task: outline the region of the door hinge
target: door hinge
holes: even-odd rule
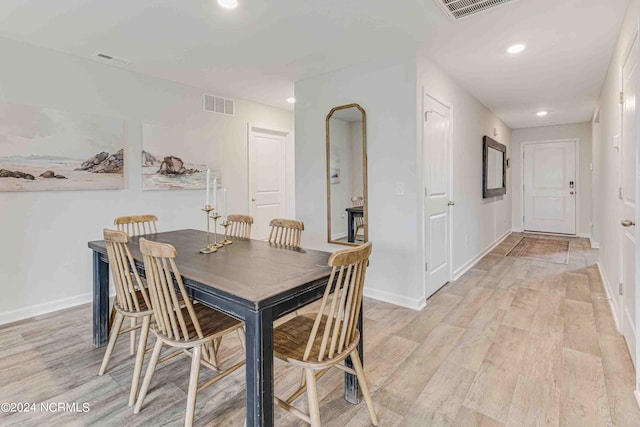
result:
[[[428,271],[428,264],[429,263],[425,262],[425,271]]]
[[[619,192],[618,196],[621,201],[623,198],[623,188],[621,187],[619,187]]]
[[[619,101],[621,105],[624,105],[624,92],[621,91],[620,94],[620,99]]]
[[[623,287],[623,283],[619,283],[619,295],[623,295],[624,294]]]
[[[426,123],[428,120],[428,114],[429,112],[428,111],[424,113],[425,121]]]
[[[525,217],[524,215],[522,219],[524,225],[525,222]]]

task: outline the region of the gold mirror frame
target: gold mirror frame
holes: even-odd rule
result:
[[[362,115],[362,148],[363,170],[363,216],[365,224],[364,227],[364,243],[368,242],[368,204],[367,171],[367,146],[366,123],[366,112],[358,103],[345,105],[336,107],[331,109],[325,120],[326,132],[326,172],[327,194],[327,233],[328,243],[352,246],[359,246],[359,243],[343,242],[332,240],[331,225],[332,221],[331,216],[331,188],[330,143],[330,120],[334,113],[341,110],[352,108],[358,109]]]

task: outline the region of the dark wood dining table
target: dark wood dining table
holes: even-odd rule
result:
[[[324,292],[331,270],[327,263],[330,253],[307,249],[297,249],[250,239],[234,239],[233,243],[210,254],[200,254],[199,249],[206,246],[207,237],[205,232],[191,229],[144,235],[146,239],[173,244],[178,254],[176,262],[190,296],[201,303],[244,321],[246,326],[246,379],[247,395],[246,404],[247,426],[274,426],[273,388],[273,321],[320,298]],[[107,344],[109,321],[109,268],[105,242],[101,240],[88,242],[89,248],[93,250],[93,334],[94,346],[99,347]],[[345,373],[345,399],[352,403],[358,403],[360,399],[360,390],[355,376]],[[144,277],[144,267],[139,249],[138,237],[131,237],[130,248],[140,274]],[[362,333],[362,311],[359,318],[359,328]],[[358,347],[362,359],[362,339]]]

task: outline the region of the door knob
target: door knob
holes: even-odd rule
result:
[[[254,202],[257,200],[254,198],[252,198],[251,201]]]
[[[449,201],[448,204],[448,206],[454,206],[455,204],[455,202],[453,201]]]
[[[622,220],[621,223],[622,226],[625,227],[635,226],[635,222],[630,220]]]
[[[574,195],[574,191],[570,191],[570,195]]]

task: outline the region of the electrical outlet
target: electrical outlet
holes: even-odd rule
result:
[[[395,194],[398,195],[404,195],[404,183],[402,182],[396,182],[395,185]]]

